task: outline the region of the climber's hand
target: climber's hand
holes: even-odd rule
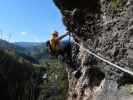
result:
[[[70,35],[70,32],[66,32],[65,35]]]

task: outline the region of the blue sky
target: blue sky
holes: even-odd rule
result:
[[[0,33],[0,39],[1,37],[4,39],[8,40],[12,42],[24,42],[22,41],[29,42],[41,42],[46,41],[50,38],[53,31],[56,30],[63,34],[65,32],[65,28],[62,22],[62,18],[60,12],[56,6],[54,4],[52,0],[0,0],[0,32],[4,33],[3,34],[2,37]]]

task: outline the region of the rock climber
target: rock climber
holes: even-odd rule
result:
[[[63,47],[61,47],[61,40],[70,34],[68,32],[61,36],[59,36],[59,34],[56,30],[54,33],[53,31],[52,37],[47,43],[49,53],[52,55],[57,57],[58,55],[62,55],[67,52],[68,52],[69,47],[68,49],[68,46],[71,44],[65,44],[65,46]]]

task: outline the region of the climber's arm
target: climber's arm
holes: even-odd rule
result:
[[[67,36],[68,34],[69,36],[69,32],[66,33],[58,38],[60,40]]]

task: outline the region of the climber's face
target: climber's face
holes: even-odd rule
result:
[[[54,32],[53,35],[54,38],[58,37],[58,32]]]

